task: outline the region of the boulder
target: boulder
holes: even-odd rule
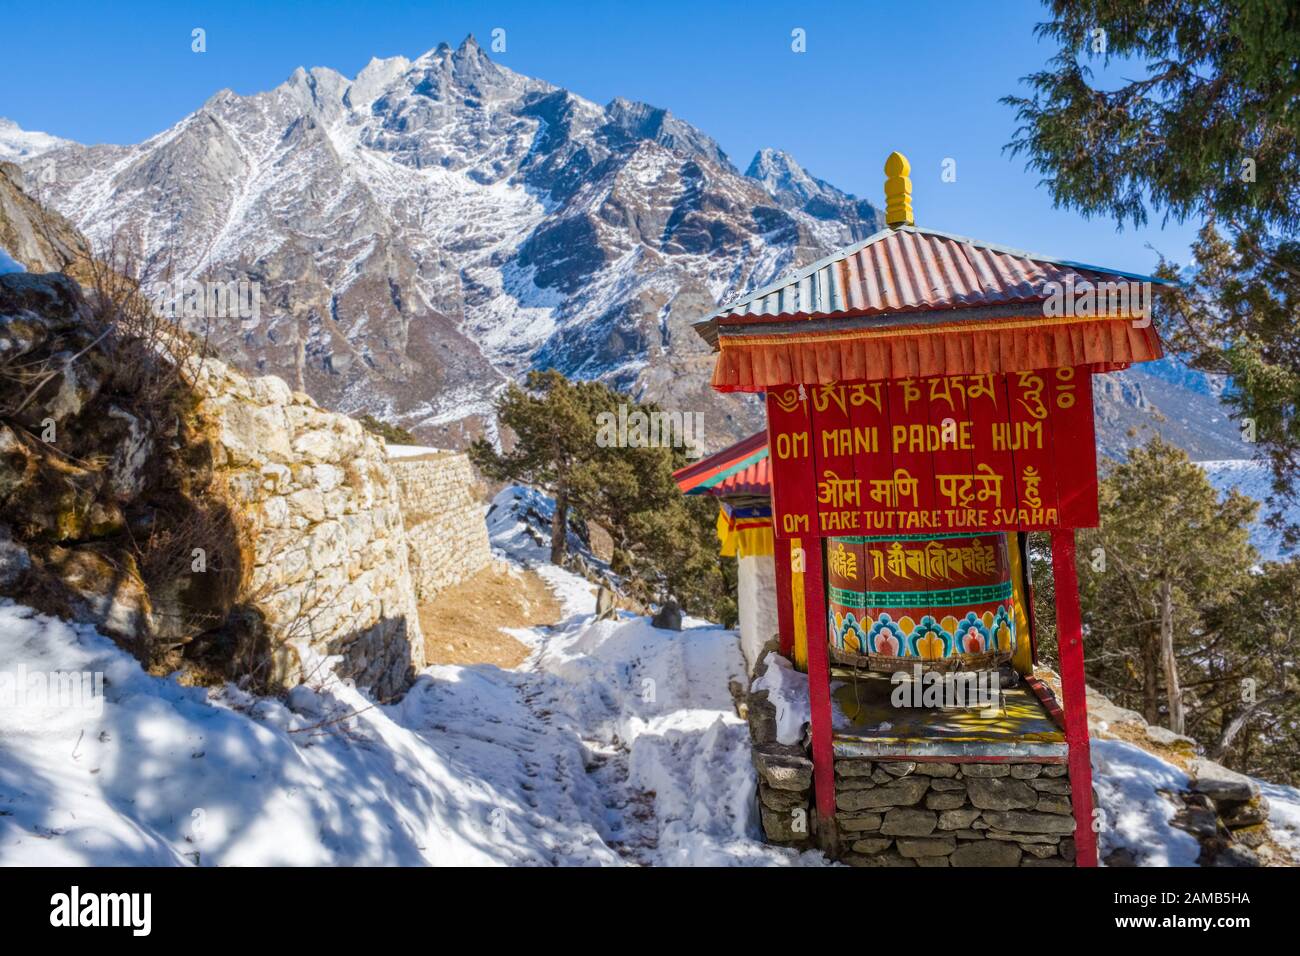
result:
[[[1191,779],[1190,789],[1195,792],[1204,794],[1216,801],[1251,801],[1260,795],[1259,785],[1251,778],[1231,770],[1209,760],[1199,758],[1192,761],[1188,768],[1188,775]]]
[[[1267,799],[1262,795],[1251,800],[1238,803],[1223,801],[1216,801],[1220,816],[1225,826],[1234,830],[1239,828],[1257,825],[1266,822],[1269,817],[1269,804]]]
[[[680,605],[674,600],[670,599],[663,604],[653,617],[651,623],[654,628],[681,631],[683,614]]]
[[[772,745],[762,748],[756,748],[753,752],[753,763],[767,785],[777,790],[792,791],[806,791],[811,787],[813,769],[811,761],[807,758],[785,750],[776,750]]]

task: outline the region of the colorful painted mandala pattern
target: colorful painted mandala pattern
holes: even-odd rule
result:
[[[950,615],[938,620],[927,614],[916,620],[906,614],[896,620],[886,611],[873,618],[868,613],[859,617],[852,611],[841,614],[831,610],[828,621],[833,645],[840,650],[856,654],[866,653],[924,660],[936,660],[997,651],[1007,653],[1014,651],[1016,644],[1014,619],[1006,606],[1000,603],[994,611],[985,611],[982,616],[969,611],[960,619]]]

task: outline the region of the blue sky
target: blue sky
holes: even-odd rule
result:
[[[981,2],[658,2],[653,3],[423,2],[94,2],[22,3],[0,0],[5,31],[0,38],[0,113],[23,126],[86,142],[135,142],[171,125],[224,86],[244,95],[275,87],[298,66],[323,65],[352,76],[373,56],[417,55],[445,40],[456,46],[471,31],[487,49],[495,29],[505,29],[506,51],[490,54],[511,69],[547,80],[603,104],[618,94],[668,108],[713,136],[742,170],[760,146],[785,148],[815,175],[882,205],[883,160],[894,148],[905,153],[912,163],[917,223],[1070,259],[1147,272],[1161,253],[1185,264],[1195,223],[1117,232],[1110,219],[1085,220],[1073,210],[1055,209],[1037,177],[1002,149],[1015,130],[1014,114],[997,99],[1022,90],[1018,78],[1042,66],[1056,50],[1031,32],[1046,12],[1036,1],[992,0]],[[206,30],[207,52],[191,52],[191,29]],[[805,30],[807,52],[793,53],[791,32]],[[942,162],[956,160],[956,182],[941,181]]]

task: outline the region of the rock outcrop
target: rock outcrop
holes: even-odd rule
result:
[[[328,412],[275,377],[248,379],[214,358],[191,351],[174,364],[162,356],[186,351],[112,323],[64,275],[0,275],[0,527],[0,586],[5,594],[65,617],[92,622],[158,671],[183,670],[192,680],[239,679],[259,690],[290,686],[310,675],[328,656],[341,658],[336,671],[386,698],[400,693],[424,659],[397,482],[382,442],[346,416]]]
[[[10,162],[0,162],[0,249],[5,251],[32,272],[68,271],[75,276],[84,275],[90,259],[90,244],[64,217],[45,208],[22,188],[23,173],[19,166]]]
[[[1095,737],[1125,739],[1164,758],[1187,773],[1187,789],[1159,791],[1173,808],[1172,825],[1192,835],[1202,845],[1197,864],[1204,866],[1257,866],[1269,863],[1274,854],[1267,825],[1270,806],[1255,780],[1199,755],[1200,747],[1194,739],[1147,722],[1140,713],[1118,706],[1090,687],[1088,697],[1090,733]],[[1135,861],[1126,849],[1106,859],[1108,865],[1133,865]]]

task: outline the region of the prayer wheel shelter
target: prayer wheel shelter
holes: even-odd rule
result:
[[[802,573],[791,574],[787,561],[778,566],[773,558],[776,547],[772,524],[770,468],[767,434],[764,430],[674,472],[674,478],[684,495],[713,497],[720,504],[716,525],[720,556],[737,558],[737,599],[741,648],[751,674],[766,643],[777,637],[781,653],[801,671],[806,671],[808,654],[806,634],[797,619],[777,621],[781,610],[787,611],[802,588]],[[1017,647],[1024,654],[1018,668],[1026,674],[1037,661],[1031,624],[1032,612],[1025,535],[1015,533],[1007,542],[1013,574],[1013,608],[1021,631],[1031,636]],[[778,586],[787,594],[787,600],[777,602]],[[843,549],[834,548],[830,560],[834,563]]]
[[[1073,530],[1097,525],[1097,471],[1091,376],[1162,356],[1149,311],[1152,277],[1045,256],[914,226],[907,160],[895,152],[886,162],[887,229],[726,306],[694,326],[716,352],[714,388],[764,394],[777,627],[783,656],[755,681],[778,691],[795,671],[797,643],[805,645],[810,736],[797,742],[754,731],[763,824],[769,838],[794,843],[813,840],[835,856],[860,865],[1097,865]],[[1050,534],[1063,705],[1038,675],[1022,538],[1027,531]],[[759,461],[756,435],[746,456],[722,452],[678,474],[684,490],[719,487]],[[760,517],[735,504],[737,521]],[[729,523],[726,493],[718,529]]]

